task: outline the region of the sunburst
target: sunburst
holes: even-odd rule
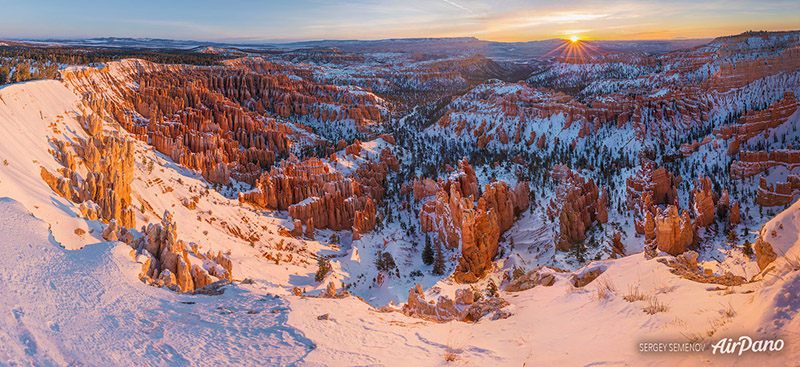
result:
[[[581,40],[579,36],[573,35],[568,39],[564,39],[563,43],[551,51],[539,58],[544,59],[551,56],[555,56],[559,59],[570,62],[585,62],[597,55],[603,53],[600,49],[592,45],[588,42]]]

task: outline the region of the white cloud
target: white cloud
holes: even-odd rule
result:
[[[444,2],[450,5],[465,11],[470,13],[474,13],[473,11],[469,9],[450,0],[441,0]]]

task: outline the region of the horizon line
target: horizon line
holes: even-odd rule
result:
[[[155,37],[105,36],[77,37],[4,37],[0,36],[0,40],[24,42],[68,41],[87,40],[116,39],[121,40],[190,42],[197,43],[224,44],[253,45],[278,45],[323,42],[373,42],[390,41],[443,40],[471,39],[489,43],[503,43],[507,44],[551,41],[558,40],[568,40],[568,38],[562,38],[558,37],[520,41],[499,41],[482,39],[475,36],[453,36],[431,37],[401,37],[366,39],[317,39],[295,40],[255,40],[251,41],[239,40],[217,40],[183,39]],[[669,41],[702,40],[713,39],[740,35],[752,32],[757,33],[763,32],[772,33],[785,33],[800,32],[800,28],[796,30],[782,30],[778,31],[760,30],[750,30],[735,34],[731,34],[708,37],[692,37],[621,39],[597,39],[590,37],[582,38],[581,41],[589,42],[654,41]]]
[[[151,40],[156,41],[189,42],[204,44],[213,44],[233,46],[275,46],[307,43],[342,42],[371,42],[394,41],[443,40],[469,39],[489,43],[512,44],[553,41],[558,40],[570,41],[569,39],[556,37],[540,39],[533,39],[522,41],[507,41],[485,40],[473,35],[466,35],[462,36],[422,37],[401,37],[366,39],[317,39],[295,40],[237,40],[233,39],[225,40],[211,40],[164,38],[160,37],[100,36],[63,38],[59,37],[0,37],[0,41],[33,42],[51,42],[55,43],[67,41],[111,39],[145,41]],[[720,35],[708,37],[691,37],[624,39],[597,39],[590,36],[581,38],[581,42],[618,42],[673,41],[712,40],[717,38],[738,36],[749,33],[798,33],[800,29],[782,30],[750,30],[740,32],[740,33]],[[86,47],[91,47],[91,45],[75,45]],[[108,45],[96,45],[102,47]]]

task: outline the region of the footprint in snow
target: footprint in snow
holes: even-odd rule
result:
[[[23,330],[19,337],[19,339],[23,346],[24,353],[29,356],[33,356],[37,354],[38,346],[35,340],[28,330]]]
[[[21,321],[21,319],[25,314],[24,310],[22,308],[18,307],[12,311],[12,312],[14,316],[17,321]]]

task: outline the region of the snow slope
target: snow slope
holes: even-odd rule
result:
[[[95,233],[79,236],[74,232],[78,227],[88,233],[90,229],[85,221],[77,217],[77,207],[55,193],[40,177],[41,166],[54,173],[61,166],[47,150],[54,149],[48,139],[55,138],[66,141],[74,141],[77,137],[87,137],[76,120],[81,100],[58,81],[48,80],[9,85],[0,89],[0,196],[10,196],[19,201],[35,215],[53,226],[53,234],[57,241],[67,248],[71,249],[80,248],[85,244],[100,240],[98,227],[95,227]]]
[[[800,257],[800,201],[797,201],[788,208],[771,219],[763,226],[759,232],[761,237],[770,244],[779,258],[783,258],[783,262],[787,257],[791,260],[796,257]]]
[[[475,324],[453,322],[441,324],[406,317],[398,313],[379,313],[357,300],[304,299],[290,298],[293,310],[289,317],[289,324],[302,329],[308,337],[318,343],[316,349],[305,361],[313,366],[332,365],[450,365],[443,360],[448,347],[455,349],[456,359],[452,365],[497,366],[549,366],[558,365],[581,366],[610,365],[663,366],[750,366],[757,362],[769,365],[790,365],[800,357],[800,351],[790,345],[800,342],[797,332],[797,291],[800,286],[800,272],[795,272],[765,288],[758,282],[727,289],[715,285],[692,282],[672,275],[662,263],[637,255],[594,265],[608,268],[602,276],[617,290],[604,299],[597,298],[598,280],[583,288],[573,288],[567,279],[570,274],[559,274],[553,287],[538,287],[518,293],[504,293],[513,315],[507,319],[493,320],[487,317]],[[711,355],[708,344],[704,353],[671,353],[649,354],[639,352],[639,342],[688,343],[693,337],[702,336],[710,345],[725,337],[738,338],[743,334],[756,338],[782,337],[788,345],[783,352],[770,354],[746,354],[741,357]],[[649,301],[626,302],[623,298],[631,286],[669,306],[667,311],[650,315],[642,311]],[[315,316],[329,312],[331,320],[319,323]]]
[[[139,265],[130,260],[128,248],[122,244],[99,243],[74,251],[63,250],[48,234],[47,224],[29,215],[21,204],[5,197],[0,202],[0,246],[4,255],[0,260],[0,277],[6,290],[0,302],[0,358],[6,362],[27,365],[191,365],[198,360],[208,365],[284,365],[297,362],[301,365],[443,365],[446,348],[454,347],[457,364],[480,365],[550,365],[568,360],[572,366],[601,362],[606,365],[751,365],[753,357],[737,359],[711,359],[706,355],[646,355],[637,353],[637,343],[653,338],[681,341],[692,332],[705,331],[710,321],[720,319],[730,305],[737,312],[720,329],[752,336],[771,328],[749,329],[749,325],[763,324],[762,311],[769,311],[781,317],[770,319],[788,334],[796,324],[797,302],[780,296],[795,297],[800,283],[800,274],[796,271],[760,291],[759,282],[743,286],[732,293],[712,290],[710,286],[672,277],[662,264],[639,255],[601,264],[608,269],[604,275],[620,290],[634,284],[669,304],[669,311],[650,316],[640,310],[643,301],[628,303],[617,293],[604,300],[597,299],[592,284],[585,289],[573,289],[564,275],[559,275],[553,287],[539,287],[506,297],[512,302],[510,319],[492,321],[485,319],[476,324],[456,322],[441,324],[409,318],[398,313],[379,313],[355,298],[341,300],[270,296],[255,286],[228,287],[223,296],[189,296],[149,287],[136,280]],[[776,366],[799,358],[796,348],[785,353],[765,357]],[[316,320],[323,313],[330,313],[330,320]]]
[[[0,276],[4,290],[0,302],[0,360],[4,365],[41,366],[112,365],[175,366],[194,365],[201,361],[205,365],[287,365],[302,359],[312,348],[312,342],[299,331],[286,324],[288,302],[284,299],[239,288],[228,288],[223,296],[183,295],[145,285],[136,278],[141,266],[131,260],[129,247],[121,243],[99,243],[74,251],[62,249],[49,233],[47,223],[29,215],[21,203],[8,198],[0,198]]]
[[[230,199],[214,190],[207,190],[209,186],[197,173],[179,166],[141,141],[134,140],[115,123],[104,122],[105,134],[127,137],[134,141],[135,153],[134,181],[131,185],[137,228],[153,223],[159,223],[166,209],[171,212],[177,225],[179,238],[188,243],[195,242],[202,251],[230,251],[234,263],[234,279],[250,278],[274,285],[275,291],[289,293],[281,288],[288,285],[291,279],[305,279],[316,270],[313,254],[326,246],[317,241],[307,241],[279,235],[281,225],[292,228],[285,212],[260,212],[241,206],[237,199]],[[79,217],[79,206],[55,193],[40,177],[41,166],[54,173],[61,167],[52,154],[53,146],[48,139],[55,139],[74,144],[87,137],[77,118],[92,113],[71,90],[58,81],[43,80],[7,86],[0,90],[0,196],[11,197],[20,202],[35,216],[50,224],[54,239],[67,249],[78,249],[87,245],[103,241],[100,235],[105,225],[97,221],[89,221]],[[197,200],[195,209],[190,209],[182,203],[193,198]],[[266,253],[280,258],[279,264],[265,258]]]

